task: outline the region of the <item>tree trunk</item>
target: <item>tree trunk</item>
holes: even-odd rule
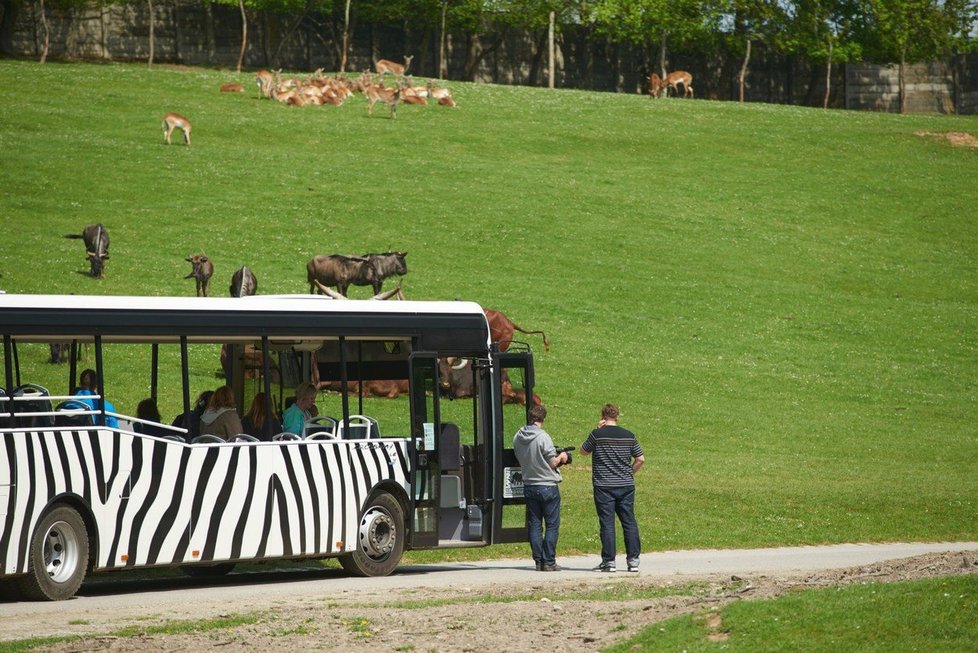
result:
[[[551,11],[549,15],[548,40],[548,86],[551,90],[555,88],[555,46],[554,42],[555,22],[555,12]]]
[[[906,54],[906,44],[901,49],[898,78],[899,82],[900,111],[901,115],[906,113],[906,87],[905,76]]]
[[[149,38],[148,68],[151,68],[153,63],[154,57],[155,42],[154,25],[155,24],[154,17],[153,4],[152,0],[147,0],[148,6]]]
[[[342,38],[342,47],[340,67],[340,72],[343,73],[345,72],[348,59],[349,39],[350,29],[349,30],[351,0],[346,0],[344,14],[344,26]]]
[[[529,72],[525,81],[527,85],[542,85],[541,74],[542,63],[547,46],[547,42],[549,35],[549,29],[541,31],[538,38],[534,39],[534,50],[532,58],[530,62]]]
[[[667,31],[663,31],[660,41],[659,58],[659,69],[660,75],[664,80],[667,75],[666,65]]]
[[[41,64],[45,63],[49,49],[49,31],[44,2],[44,0],[40,0],[40,10],[43,33],[43,43],[40,61]]]
[[[0,8],[2,8],[2,13],[0,13],[0,55],[10,56],[14,56],[13,41],[13,37],[17,21],[18,15],[22,6],[22,0],[0,0]]]
[[[751,40],[749,37],[746,42],[745,54],[739,74],[738,78],[739,92],[739,102],[744,102],[745,90],[745,79],[747,72],[751,51]]]
[[[442,5],[439,51],[438,76],[441,79],[447,79],[446,43],[446,29],[448,2],[445,0]]]
[[[823,109],[827,109],[829,103],[831,91],[831,78],[832,62],[833,42],[830,38],[829,43],[829,50],[826,64],[825,85],[825,93],[823,101]]]
[[[205,12],[205,35],[207,54],[207,59],[208,63],[213,63],[215,55],[216,43],[214,28],[213,6],[213,2],[204,2]]]
[[[242,66],[247,44],[247,19],[244,4],[244,0],[239,0],[239,6],[242,19],[242,37],[240,50],[236,69],[239,74],[242,70]]]

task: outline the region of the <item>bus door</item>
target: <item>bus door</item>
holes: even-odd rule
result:
[[[513,440],[517,431],[527,424],[528,404],[524,399],[533,397],[534,376],[532,356],[530,350],[516,351],[512,345],[509,351],[495,355],[493,362],[493,377],[492,390],[495,409],[493,444],[492,488],[495,499],[493,503],[493,532],[492,543],[528,542],[528,530],[526,526],[522,471],[514,453]],[[525,401],[519,404],[520,395]]]
[[[412,458],[410,479],[411,487],[411,520],[409,544],[412,549],[438,547],[439,534],[438,513],[440,486],[440,468],[438,446],[438,428],[440,424],[438,362],[436,354],[426,352],[413,352],[409,358],[411,438],[410,450]]]

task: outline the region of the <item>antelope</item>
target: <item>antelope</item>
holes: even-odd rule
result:
[[[188,147],[190,144],[191,124],[188,119],[177,113],[169,112],[163,117],[162,127],[164,134],[164,140],[166,144],[171,144],[171,136],[174,129],[178,128],[182,130],[185,143]]]
[[[259,94],[258,98],[261,99],[263,97],[270,99],[273,86],[276,74],[265,69],[261,69],[256,74],[255,80],[258,87]]]
[[[366,88],[365,92],[368,98],[368,116],[372,116],[372,108],[375,103],[379,101],[385,102],[390,106],[391,119],[396,119],[396,107],[400,97],[401,91],[400,87],[392,89],[377,85],[371,85]]]
[[[400,97],[401,101],[407,104],[418,105],[427,105],[426,97],[428,95],[426,87],[417,87],[405,85],[398,85],[401,93]]]
[[[242,84],[238,83],[225,83],[220,86],[220,92],[244,92],[244,88]]]
[[[653,97],[661,97],[662,93],[668,91],[668,88],[672,88],[678,96],[678,85],[682,84],[684,88],[684,97],[693,97],[692,76],[688,71],[675,71],[668,74],[665,79],[661,79],[657,74],[652,73],[649,78],[650,95]]]
[[[437,99],[439,104],[443,106],[457,107],[457,105],[452,97],[451,92],[448,88],[443,88],[435,87],[433,80],[429,80],[427,86],[428,96]]]
[[[382,59],[375,62],[375,68],[378,75],[382,76],[387,72],[389,72],[397,77],[403,77],[411,62],[413,55],[411,56],[405,56],[405,63],[401,64],[388,60]]]

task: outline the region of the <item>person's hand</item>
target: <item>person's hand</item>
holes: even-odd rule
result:
[[[600,428],[606,425],[607,421],[603,418],[599,420],[599,421],[597,424],[597,428]]]

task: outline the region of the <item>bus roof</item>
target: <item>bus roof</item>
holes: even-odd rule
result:
[[[173,342],[185,335],[189,341],[214,342],[267,336],[271,338],[320,339],[340,336],[377,339],[421,336],[421,348],[442,351],[488,351],[489,329],[482,308],[474,302],[456,301],[409,301],[337,300],[318,295],[267,295],[239,298],[49,295],[0,294],[0,331],[20,339],[43,341],[76,339],[89,341],[97,334],[109,342]]]

